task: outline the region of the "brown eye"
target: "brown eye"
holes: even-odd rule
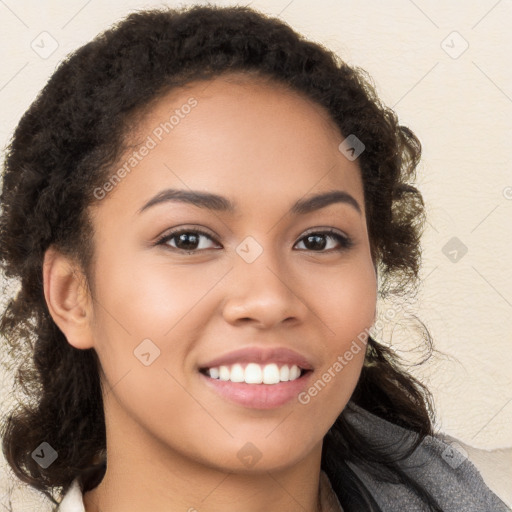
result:
[[[328,231],[312,232],[307,235],[300,240],[306,246],[306,250],[311,250],[315,252],[326,252],[346,250],[353,246],[352,240],[345,236],[333,230]],[[338,241],[339,248],[337,249],[331,247],[325,250],[328,244],[325,239],[329,239]]]
[[[201,250],[207,249],[210,247],[204,247],[205,243],[201,243],[201,238],[206,238],[210,240],[213,240],[209,234],[201,230],[193,229],[183,229],[179,230],[176,230],[161,237],[155,245],[166,245],[172,249],[187,252],[198,252]],[[168,243],[173,240],[175,240],[174,246]]]

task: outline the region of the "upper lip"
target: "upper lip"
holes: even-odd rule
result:
[[[231,365],[237,363],[258,363],[260,364],[275,363],[291,365],[296,365],[300,368],[306,370],[313,370],[313,366],[306,357],[290,349],[284,347],[268,348],[249,347],[249,348],[240,349],[223,355],[200,365],[200,369]]]

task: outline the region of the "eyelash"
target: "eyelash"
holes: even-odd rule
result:
[[[309,250],[316,253],[325,253],[340,252],[348,250],[354,246],[353,240],[346,236],[342,235],[336,231],[329,229],[322,231],[313,231],[308,233],[301,238],[299,242],[312,235],[328,235],[338,241],[341,246],[339,249],[321,250],[319,251]],[[161,245],[166,245],[168,241],[169,241],[183,233],[202,235],[215,242],[216,242],[210,234],[198,228],[192,229],[177,229],[159,238],[155,244],[156,246]],[[168,246],[166,247],[176,252],[180,252],[190,254],[203,252],[205,249],[200,250],[196,249],[188,251],[184,249]]]

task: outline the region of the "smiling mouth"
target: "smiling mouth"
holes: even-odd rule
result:
[[[199,369],[200,373],[212,379],[217,380],[256,385],[260,384],[271,385],[294,381],[302,377],[312,370],[303,369],[296,365],[280,364],[275,363],[265,364],[250,363],[246,364],[237,363],[232,365],[222,365],[217,367],[205,368]]]

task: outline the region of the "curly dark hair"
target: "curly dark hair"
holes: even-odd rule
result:
[[[380,296],[402,296],[417,291],[421,255],[420,240],[425,220],[425,208],[420,192],[413,185],[421,153],[421,142],[378,98],[372,80],[363,69],[349,66],[324,46],[304,39],[284,22],[245,7],[196,6],[178,9],[162,8],[133,13],[64,59],[21,119],[6,149],[1,197],[0,236],[0,263],[7,282],[14,279],[19,288],[3,309],[0,328],[11,363],[7,367],[16,371],[16,383],[27,397],[6,417],[2,431],[4,456],[17,477],[57,503],[52,491],[60,487],[60,498],[78,476],[85,492],[97,486],[105,472],[106,433],[98,358],[94,349],[78,350],[70,345],[51,317],[43,293],[42,265],[45,251],[52,245],[79,262],[90,285],[93,281],[92,225],[86,209],[94,202],[93,191],[104,183],[125,149],[131,125],[163,94],[193,81],[210,79],[232,71],[270,79],[308,97],[326,109],[344,136],[355,134],[366,146],[358,161],[362,178],[371,255],[378,271]],[[441,511],[432,496],[402,471],[397,461],[411,453],[427,435],[433,435],[434,414],[432,398],[427,388],[406,371],[395,352],[369,336],[365,363],[350,402],[417,434],[415,445],[401,454],[387,455],[382,447],[371,445],[347,423],[342,412],[323,440],[322,464],[345,511],[381,510],[346,462],[367,466],[377,476],[407,483],[433,510]],[[58,451],[58,458],[45,470],[30,455],[44,440]],[[427,344],[432,352],[432,342],[425,327]]]

